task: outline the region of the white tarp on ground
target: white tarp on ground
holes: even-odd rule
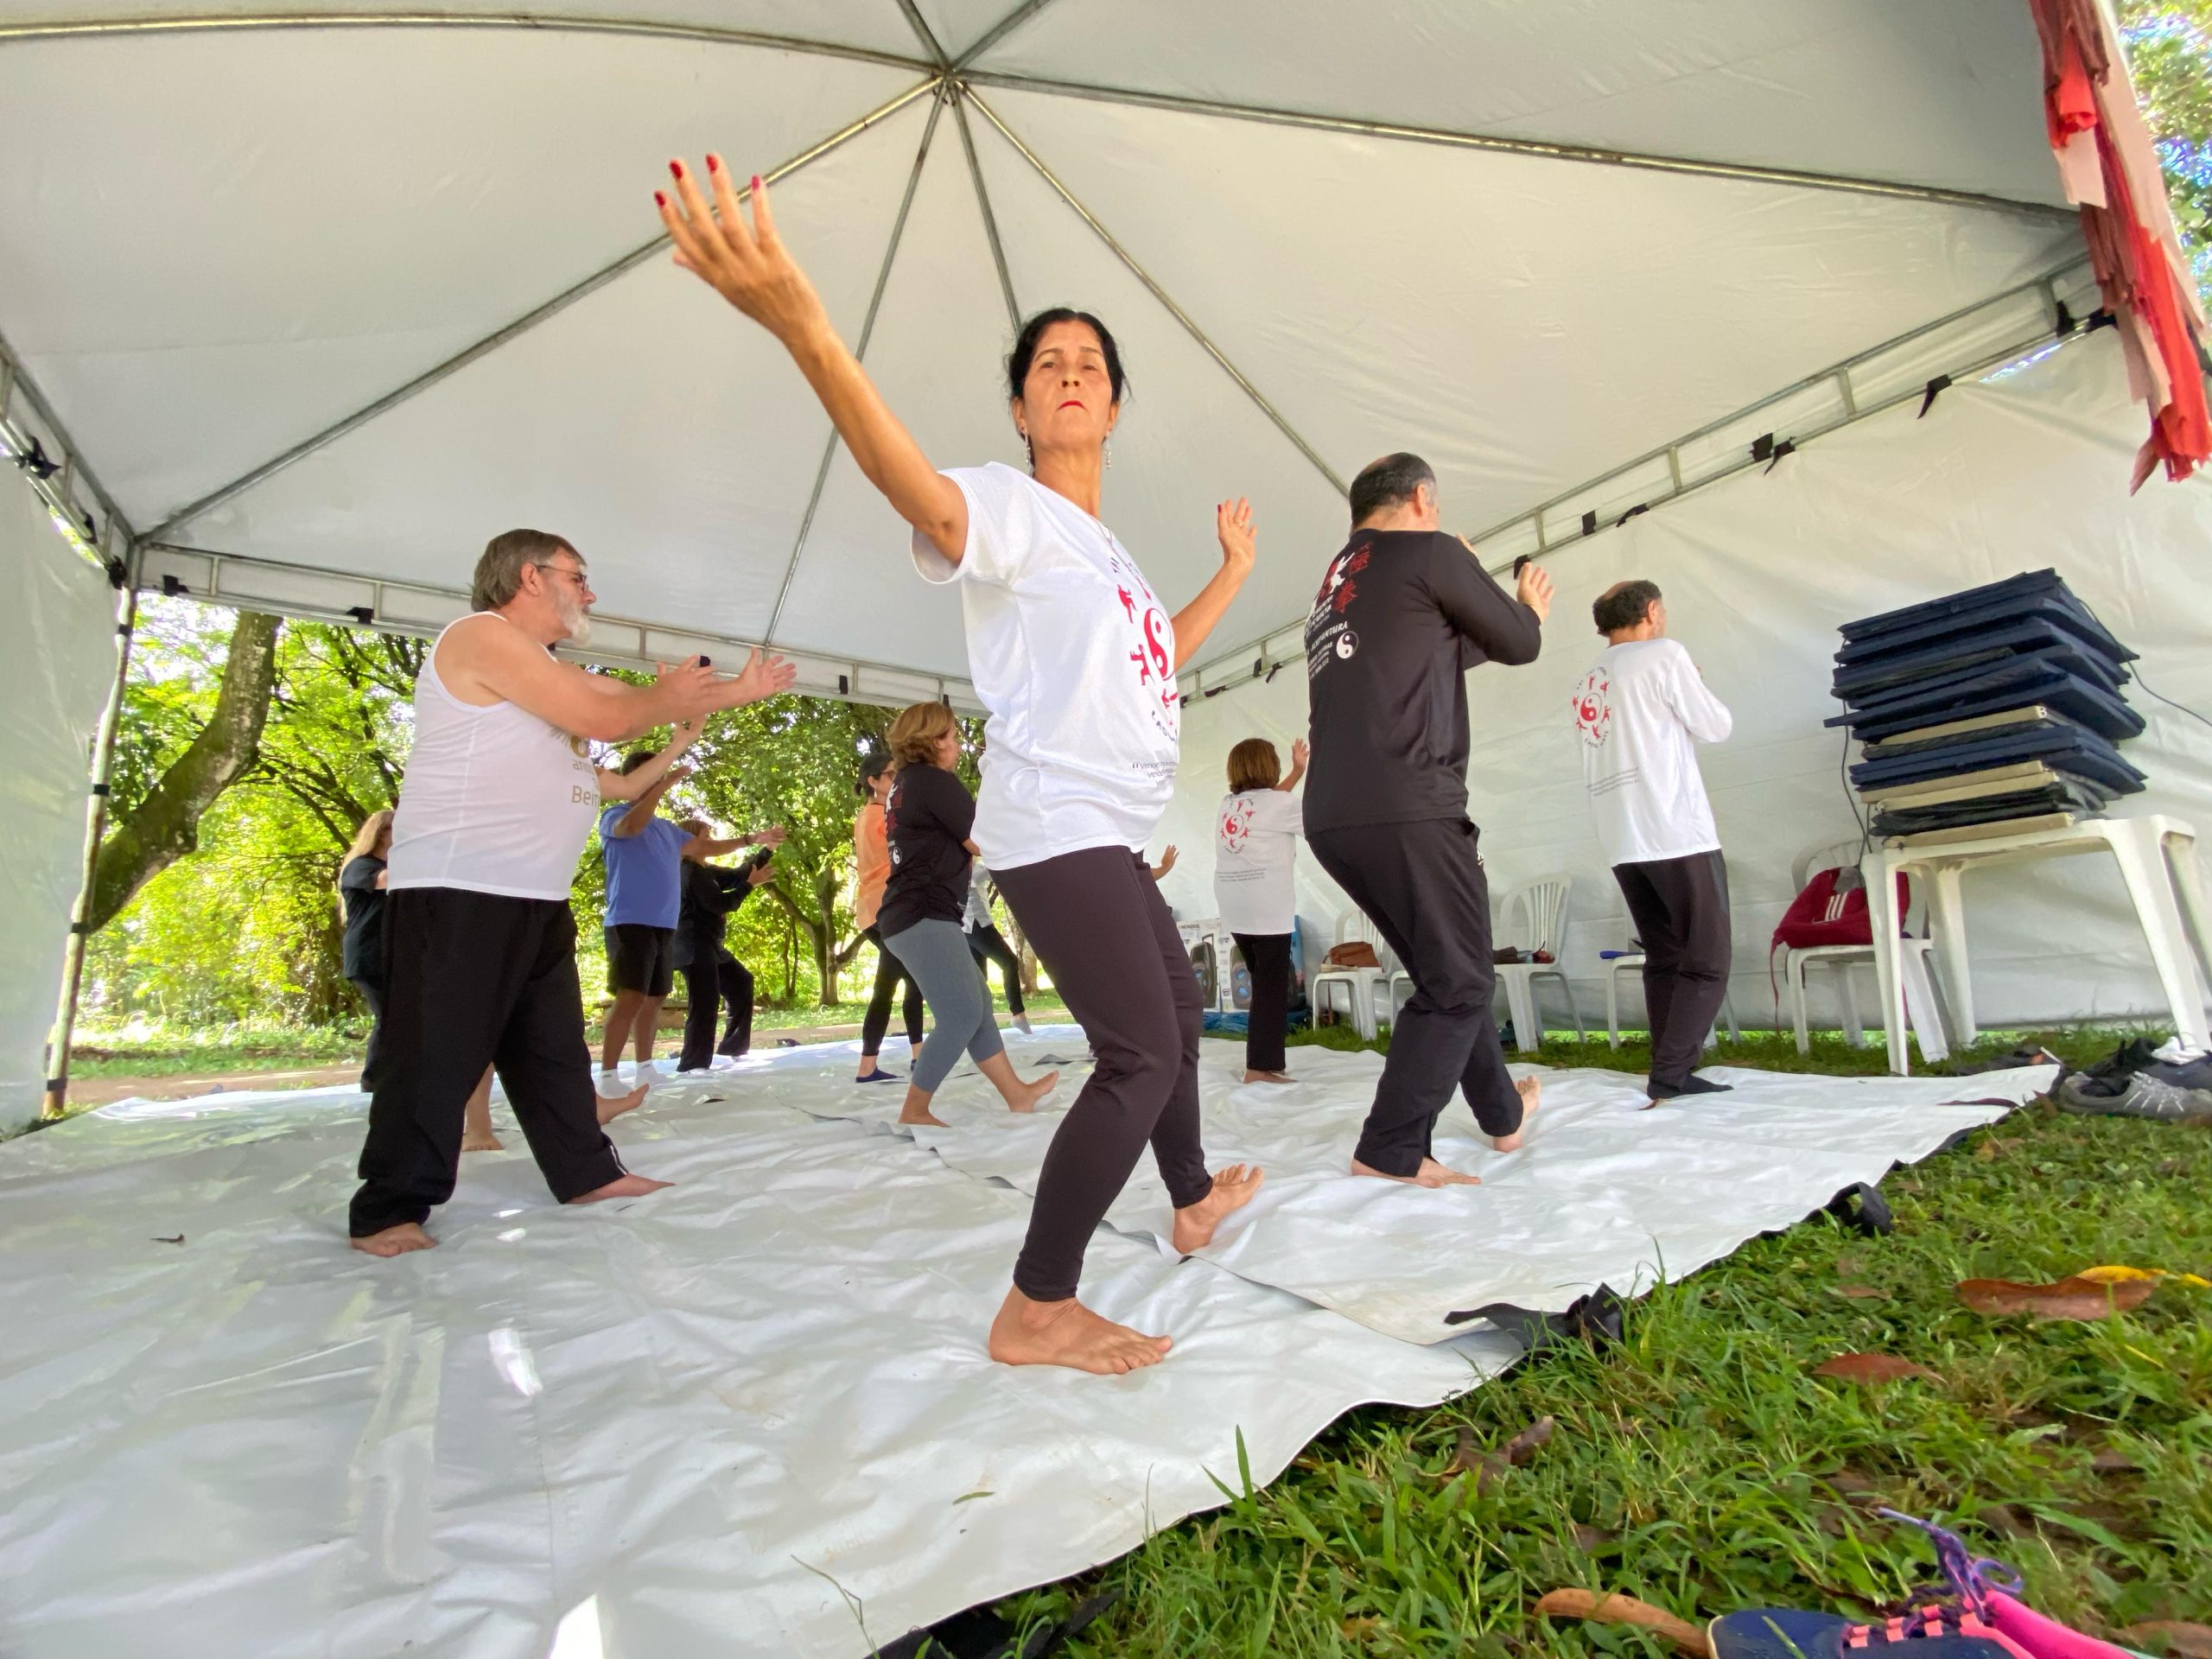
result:
[[[2047,1065],[1950,1078],[1829,1077],[1712,1067],[1705,1074],[1735,1091],[1649,1111],[1639,1079],[1609,1071],[1515,1068],[1542,1080],[1543,1103],[1520,1151],[1496,1153],[1457,1100],[1438,1122],[1436,1157],[1482,1179],[1481,1186],[1421,1191],[1351,1176],[1346,1166],[1382,1066],[1380,1056],[1306,1047],[1294,1052],[1295,1085],[1242,1085],[1242,1044],[1208,1042],[1202,1052],[1201,1101],[1209,1164],[1255,1163],[1268,1173],[1262,1192],[1201,1256],[1245,1278],[1285,1290],[1408,1343],[1441,1342],[1455,1333],[1446,1317],[1495,1303],[1558,1313],[1602,1283],[1625,1295],[1694,1271],[1763,1233],[1796,1224],[1856,1183],[1871,1183],[2049,1089],[2056,1071]],[[972,1073],[941,1090],[937,1109],[950,1127],[904,1130],[955,1168],[1031,1192],[1046,1147],[1084,1070],[1064,1065],[1064,1084],[1033,1116],[1006,1113],[988,1084]],[[842,1044],[815,1063],[787,1059],[769,1079],[776,1098],[809,1112],[895,1128],[895,1091],[850,1084],[855,1047]],[[1150,1157],[1142,1158],[1107,1217],[1111,1225],[1166,1246],[1173,1208]],[[1007,1041],[1023,1076],[1047,1070],[1046,1054],[1080,1053],[1079,1035],[1060,1027]]]
[[[0,475],[0,613],[11,641],[0,653],[0,709],[5,709],[5,751],[0,754],[0,822],[7,824],[5,857],[0,857],[0,934],[14,943],[0,959],[0,1133],[35,1119],[43,1103],[47,1046],[57,1006],[71,918],[81,883],[88,802],[88,750],[115,675],[116,594],[100,570],[67,545],[40,497],[15,477]]]
[[[501,1108],[511,1152],[467,1160],[458,1196],[434,1221],[439,1249],[387,1264],[347,1252],[342,1233],[365,1100],[345,1090],[123,1104],[0,1147],[0,1304],[10,1409],[0,1422],[0,1649],[17,1659],[148,1654],[254,1659],[540,1659],[565,1619],[563,1659],[843,1659],[971,1605],[1109,1560],[1236,1484],[1240,1433],[1256,1481],[1272,1479],[1325,1424],[1360,1402],[1433,1402],[1480,1382],[1519,1351],[1494,1333],[1429,1350],[1393,1341],[1294,1298],[1103,1230],[1092,1246],[1086,1293],[1109,1315],[1178,1336],[1173,1362],[1122,1379],[993,1366],[981,1345],[1019,1244],[1029,1203],[893,1140],[763,1103],[743,1077],[671,1087],[615,1132],[633,1165],[679,1185],[646,1202],[575,1210],[555,1207]]]
[[[461,28],[385,0],[285,7],[289,27],[207,27],[257,15],[246,0],[17,0],[0,33],[0,328],[135,527],[169,542],[327,574],[237,574],[221,589],[267,603],[426,619],[375,578],[457,589],[487,535],[519,521],[575,537],[610,614],[956,677],[966,672],[956,594],[912,581],[900,527],[841,454],[807,524],[830,428],[781,352],[651,249],[664,160],[717,146],[742,175],[829,147],[778,189],[779,224],[851,340],[884,283],[868,366],[941,465],[1017,458],[998,372],[1014,306],[1085,305],[1121,333],[1136,389],[1116,438],[1106,515],[1166,595],[1194,592],[1216,563],[1211,506],[1225,494],[1255,499],[1268,556],[1213,641],[1217,655],[1296,619],[1352,472],[1380,449],[1416,440],[1434,454],[1460,523],[1486,524],[1839,360],[2082,259],[2044,135],[2036,35],[2017,0],[1564,0],[1534,10],[1516,0],[1230,0],[1198,8],[1163,0],[948,0],[918,6],[926,41],[893,0],[562,0],[440,9],[479,18]],[[610,280],[265,480],[187,518],[182,512],[604,272]],[[160,555],[155,563],[206,594],[217,576]],[[1069,196],[1159,285],[1149,291]],[[120,16],[195,28],[86,28]]]
[[[1084,1290],[1104,1313],[1178,1338],[1166,1363],[1118,1380],[992,1366],[982,1351],[1029,1208],[1020,1191],[953,1167],[1003,1116],[972,1075],[942,1091],[945,1111],[973,1128],[929,1149],[836,1113],[880,1119],[882,1090],[856,1099],[843,1046],[773,1053],[711,1078],[669,1083],[614,1131],[632,1164],[678,1185],[647,1200],[574,1210],[553,1205],[500,1107],[512,1151],[465,1160],[459,1193],[433,1220],[436,1250],[384,1263],[346,1251],[341,1230],[365,1102],[345,1090],[124,1103],[0,1147],[0,1327],[9,1331],[9,1414],[0,1421],[0,1649],[25,1659],[149,1652],[282,1659],[606,1655],[610,1659],[842,1659],[969,1605],[1109,1560],[1235,1485],[1240,1433],[1255,1480],[1271,1480],[1322,1426],[1359,1402],[1434,1402],[1492,1376],[1520,1350],[1495,1332],[1403,1343],[1256,1282],[1303,1236],[1325,1277],[1357,1259],[1433,1287],[1414,1240],[1445,1259],[1467,1243],[1439,1212],[1510,1196],[1512,1174],[1457,1203],[1325,1178],[1371,1086],[1371,1058],[1302,1054],[1316,1080],[1261,1103],[1214,1095],[1218,1158],[1236,1130],[1279,1161],[1275,1183],[1219,1247],[1227,1272],[1105,1228],[1093,1239]],[[1725,1190],[1736,1212],[1808,1149],[1886,1144],[1820,1177],[1862,1178],[1999,1110],[1931,1106],[1938,1084],[1809,1082],[1777,1094],[1772,1132],[1709,1147],[1697,1185],[1662,1181],[1637,1217],[1671,1234]],[[1556,1275],[1648,1281],[1649,1239],[1614,1224],[1622,1128],[1593,1088],[1569,1109],[1567,1079],[1520,1168],[1550,1193]],[[2018,1097],[2030,1073],[1952,1083],[1952,1093]],[[1064,1027],[1021,1043],[1025,1056],[1082,1048]],[[1357,1211],[1391,1217],[1360,1243]]]
[[[2143,660],[2139,665],[2164,696],[2212,715],[2212,613],[2204,582],[2212,542],[2212,480],[2126,493],[2126,462],[2142,437],[2114,336],[2105,331],[1999,378],[1946,390],[1923,419],[1908,405],[1826,437],[1769,470],[1751,471],[1559,552],[1546,562],[1559,587],[1541,659],[1522,670],[1483,666],[1467,677],[1473,737],[1468,788],[1493,893],[1554,873],[1573,878],[1565,957],[1586,1022],[1605,1020],[1598,951],[1627,947],[1632,927],[1591,826],[1567,699],[1599,645],[1588,607],[1614,581],[1648,576],[1666,592],[1671,626],[1736,718],[1732,739],[1700,751],[1736,903],[1734,1007],[1747,1023],[1772,1018],[1767,942],[1790,897],[1792,861],[1801,851],[1859,835],[1840,772],[1846,743],[1820,722],[1841,709],[1827,693],[1839,623],[2024,571],[2052,567]],[[1984,1024],[2165,1014],[2141,933],[2111,861],[2085,857],[1967,875],[1965,885],[1974,996]],[[1230,746],[1256,734],[1284,748],[1306,728],[1306,683],[1300,661],[1274,675],[1185,703],[1179,791],[1154,844],[1179,843],[1182,858],[1162,887],[1181,916],[1211,917],[1212,822]],[[2122,750],[2151,779],[2149,791],[2114,803],[2117,815],[2171,813],[2212,838],[2212,728],[2149,696],[2139,683],[2126,690],[2149,730]],[[1300,916],[1323,949],[1346,901],[1301,850]],[[1624,1020],[1642,1023],[1640,986],[1623,976]],[[1835,1008],[1824,975],[1815,975],[1816,1011]],[[1567,1015],[1554,988],[1545,998],[1552,1026]],[[1878,1004],[1865,973],[1860,1005],[1874,1018]]]

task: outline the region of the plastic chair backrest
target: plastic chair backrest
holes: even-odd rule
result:
[[[1498,905],[1504,921],[1503,938],[1498,943],[1531,951],[1548,951],[1556,961],[1561,959],[1567,902],[1572,885],[1571,877],[1559,874],[1530,882],[1502,895]]]
[[[1378,962],[1385,971],[1395,969],[1397,965],[1396,960],[1376,927],[1364,913],[1355,907],[1341,913],[1338,919],[1334,944],[1340,944],[1357,940],[1367,943],[1375,950]]]

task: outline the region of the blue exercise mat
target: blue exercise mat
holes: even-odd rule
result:
[[[1849,768],[1852,784],[1862,791],[1934,779],[2035,760],[2098,784],[2117,795],[2140,791],[2145,776],[2128,763],[2111,743],[2095,733],[2059,718],[1911,746],[1902,753],[1878,754]]]
[[[1923,678],[2020,656],[2033,656],[2116,692],[2129,677],[2119,663],[2049,618],[2037,617],[1983,628],[1969,635],[1947,637],[1908,651],[1876,657],[1836,670],[1832,683],[1833,694],[1849,703],[1862,704],[1889,690],[1899,690]]]
[[[2084,817],[2102,811],[2113,793],[2088,780],[2061,777],[2023,790],[1923,806],[1906,804],[1882,808],[1872,817],[1872,829],[1876,836],[1885,836],[2004,821],[2056,811],[2069,811]]]
[[[2134,660],[2135,654],[2115,639],[2070,590],[2055,570],[2046,569],[1840,626],[1845,644],[1835,659],[1844,664],[1982,626],[2032,617],[2041,617],[2072,632],[2088,645],[2115,661]]]
[[[1923,688],[1908,688],[1826,722],[1829,727],[1848,727],[1861,741],[1870,742],[1932,724],[2002,712],[2027,704],[2041,704],[2114,742],[2140,734],[2145,723],[2120,697],[2056,663],[2031,655],[1968,671],[1963,677],[1949,677]]]

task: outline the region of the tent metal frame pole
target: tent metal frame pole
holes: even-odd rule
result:
[[[1006,36],[1026,24],[1051,3],[1052,0],[1025,0],[970,45],[950,67],[956,74],[963,70],[995,47]]]
[[[576,283],[535,308],[385,394],[168,516],[146,533],[148,541],[164,541],[180,528],[448,378],[472,363],[531,330],[665,251],[671,241],[664,232]],[[805,149],[763,175],[767,183],[783,180],[887,119],[942,85],[942,78],[933,74]]]
[[[1995,296],[1978,306],[1915,329],[1749,405],[1531,509],[1523,509],[1470,539],[1478,557],[1484,543],[1524,522],[1535,525],[1539,555],[1554,555],[1588,538],[1578,536],[1557,543],[1547,543],[1543,524],[1548,512],[1603,486],[1607,480],[1665,456],[1675,455],[1682,446],[1725,428],[1790,395],[1840,378],[1847,387],[1849,366],[1877,358],[1885,351],[1921,337],[1932,329],[2049,283],[2055,287],[2067,274],[2088,264],[2086,256],[2043,277]],[[2071,335],[2055,340],[2050,329],[2044,330],[1971,361],[1936,371],[1957,379],[1974,378],[2046,349],[2056,349],[2082,336]],[[1796,448],[1925,396],[1925,380],[1870,404],[1850,394],[1843,416],[1791,435]],[[1770,459],[1752,459],[1748,454],[1731,465],[1684,483],[1639,505],[1655,511],[1754,467],[1771,465]],[[1294,625],[1287,623],[1218,654],[1191,671],[1194,687],[1204,686],[1206,673],[1242,660]],[[1488,568],[1494,575],[1510,570],[1510,561]]]
[[[942,74],[949,67],[947,57],[934,33],[920,12],[915,0],[895,0],[898,8],[912,29],[925,49],[930,64]]]
[[[137,534],[126,515],[122,512],[36,384],[4,339],[0,337],[0,442],[10,460],[27,454],[36,429],[16,423],[10,414],[19,394],[43,433],[60,450],[60,470],[49,478],[36,477],[25,469],[25,477],[54,512],[81,535],[86,523],[84,509],[78,505],[74,488],[80,481],[105,517],[105,534],[126,552]],[[99,537],[86,537],[87,543],[98,548]]]
[[[963,82],[955,82],[954,116],[1007,314],[1011,336],[1018,337],[1023,320],[1017,301],[996,219],[981,170],[980,161],[964,106],[972,95]]]
[[[137,548],[134,543],[124,555],[124,579],[118,599],[115,671],[92,755],[86,836],[79,893],[73,909],[61,993],[49,1039],[42,1122],[57,1120],[66,1110],[72,1042],[81,995],[83,973],[90,938],[89,923],[114,771],[114,755],[132,659],[138,611]]]
[[[1236,365],[1154,277],[982,98],[970,91],[969,97],[979,112],[1096,235],[1160,303],[1341,496],[1348,493],[1348,486],[1290,422]]]
[[[942,66],[880,49],[758,31],[609,17],[539,16],[524,12],[473,14],[420,11],[385,13],[283,12],[0,24],[0,46],[43,41],[150,35],[186,35],[231,32],[382,29],[525,29],[539,33],[618,35],[709,45],[745,47],[834,57],[919,72],[934,71]]]
[[[158,556],[199,562],[210,571],[207,588],[180,587],[175,595],[199,603],[262,611],[292,618],[419,639],[435,638],[443,621],[389,617],[384,608],[388,592],[431,599],[462,615],[469,604],[468,591],[417,581],[361,575],[256,556],[149,540],[140,543],[130,579],[139,591],[153,591],[146,565]],[[650,671],[657,659],[645,651],[651,633],[743,654],[762,642],[663,622],[594,612],[594,643],[582,649],[563,647],[564,660]],[[226,569],[269,571],[335,584],[360,583],[372,601],[370,621],[364,625],[351,607],[298,597],[271,597],[224,581]],[[789,654],[844,676],[849,685],[842,691],[807,683],[798,694],[866,702],[874,702],[864,690],[852,690],[871,675],[912,682],[933,681],[936,671],[789,645]],[[945,682],[956,696],[974,705],[973,684],[956,679]],[[636,651],[618,648],[623,634],[635,640]]]
[[[950,94],[948,85],[941,84],[938,96],[933,102],[894,221],[854,353],[856,361],[863,363],[938,126]],[[766,643],[772,643],[842,440],[833,423],[763,639]]]
[[[2071,224],[2078,223],[2077,209],[1961,189],[1808,170],[1706,160],[1361,118],[1091,84],[1008,72],[964,70],[966,79],[993,87],[1345,135],[1586,164],[1891,198],[1995,211]]]

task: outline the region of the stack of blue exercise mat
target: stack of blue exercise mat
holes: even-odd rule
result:
[[[2145,723],[2121,695],[2136,654],[2116,639],[2053,571],[2044,569],[1844,625],[1832,690],[1849,711],[1826,722],[1847,728],[1865,747],[1849,777],[1869,804],[1873,834],[1923,845],[2067,825],[2102,812],[2113,798],[2143,790],[2145,777],[2120,755],[2117,745],[2142,733]]]

